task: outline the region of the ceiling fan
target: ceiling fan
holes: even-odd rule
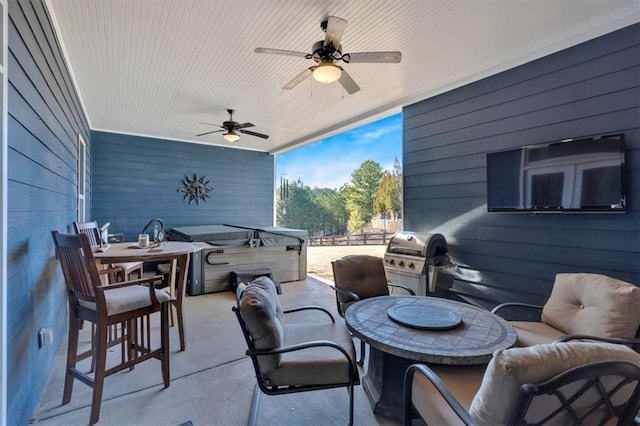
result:
[[[335,63],[339,61],[346,63],[400,63],[402,54],[398,51],[342,53],[341,39],[347,24],[347,20],[334,16],[330,16],[321,22],[321,28],[326,34],[325,39],[314,43],[310,53],[267,48],[256,48],[255,53],[273,54],[300,57],[314,60],[316,64],[303,71],[282,88],[289,90],[295,87],[311,75],[318,81],[325,83],[339,82],[349,94],[355,93],[361,89],[342,67]]]
[[[250,127],[254,127],[255,125],[249,122],[245,123],[240,123],[233,120],[234,109],[226,109],[230,117],[228,121],[224,121],[222,125],[219,125],[207,123],[200,123],[219,127],[223,130],[216,130],[202,133],[195,136],[198,137],[218,132],[223,132],[223,138],[228,142],[233,143],[240,139],[240,135],[237,133],[241,133],[265,139],[270,137],[267,135],[251,131],[245,129]]]

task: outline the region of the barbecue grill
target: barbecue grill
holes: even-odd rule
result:
[[[384,264],[387,281],[402,284],[411,288],[418,295],[424,295],[435,294],[445,289],[446,284],[438,282],[439,270],[453,266],[449,258],[447,242],[443,234],[433,233],[402,232],[396,232],[389,242],[384,257]]]

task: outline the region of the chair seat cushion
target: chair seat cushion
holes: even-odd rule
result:
[[[630,361],[640,367],[640,355],[627,346],[603,343],[568,342],[562,343],[530,346],[525,348],[514,348],[496,351],[488,366],[480,388],[472,402],[469,412],[480,424],[501,425],[506,424],[510,408],[514,406],[521,385],[528,383],[538,384],[546,381],[570,369],[581,365],[599,361],[616,360]]]
[[[427,424],[434,425],[451,425],[462,424],[459,418],[427,378],[423,374],[415,373],[412,385],[412,402],[417,411]],[[446,365],[430,365],[429,369],[433,370],[455,396],[458,401],[468,410],[470,406],[474,396],[480,387],[487,364],[481,365],[458,366]]]
[[[308,349],[284,353],[282,354],[279,367],[265,374],[265,381],[269,386],[292,385],[318,385],[344,383],[349,382],[349,362],[339,350],[328,347],[314,347]],[[352,359],[355,359],[355,349],[350,335],[343,322],[336,323],[285,324],[284,333],[284,345],[288,346],[317,340],[331,341],[344,348]]]
[[[523,347],[532,346],[538,344],[544,344],[551,343],[557,339],[565,335],[565,333],[545,323],[541,322],[512,321],[508,323],[513,326],[517,334],[516,346]]]
[[[110,316],[151,306],[152,304],[149,293],[149,287],[141,285],[128,286],[105,290],[104,294],[107,307],[107,315]],[[154,290],[157,298],[159,302],[165,302],[170,300],[170,296],[166,292],[158,290]],[[97,309],[94,302],[80,301],[80,306],[93,310]]]

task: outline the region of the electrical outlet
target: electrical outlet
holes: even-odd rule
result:
[[[48,345],[51,345],[53,341],[53,332],[51,328],[41,328],[38,333],[39,348],[40,347],[41,348]]]

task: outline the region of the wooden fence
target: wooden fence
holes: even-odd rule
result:
[[[393,236],[394,232],[382,232],[370,233],[362,232],[364,233],[346,235],[334,236],[310,237],[308,241],[308,246],[342,246],[365,245],[386,245],[389,239]]]

